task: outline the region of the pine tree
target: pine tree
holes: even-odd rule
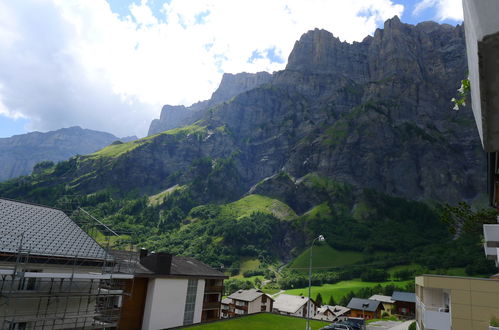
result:
[[[337,305],[336,304],[336,303],[333,296],[331,295],[328,302],[328,305],[333,306]]]
[[[321,295],[319,292],[316,297],[315,301],[317,305],[317,306],[321,306],[323,304],[323,300]]]

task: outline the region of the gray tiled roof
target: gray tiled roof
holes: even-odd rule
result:
[[[406,292],[394,291],[391,298],[395,301],[399,301],[406,302],[415,303],[415,293],[411,292]]]
[[[30,255],[62,257],[93,259],[102,260],[106,258],[106,252],[102,248],[62,211],[53,208],[10,200],[0,198],[0,252],[17,253],[21,243],[22,237],[22,248],[28,250]]]
[[[235,292],[228,296],[228,298],[244,301],[251,302],[265,294],[260,290],[254,289],[250,289],[248,290],[239,290]]]
[[[376,311],[381,302],[373,300],[368,299],[352,298],[349,303],[347,307],[351,309],[360,310],[362,310],[372,312]]]

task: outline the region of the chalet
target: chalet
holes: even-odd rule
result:
[[[5,199],[0,199],[0,323],[1,329],[28,329],[105,328],[116,327],[121,311],[121,302],[125,292],[122,287],[123,281],[132,279],[133,275],[112,273],[114,258],[101,247],[61,210],[33,204]]]
[[[254,289],[248,290],[238,290],[230,295],[222,301],[222,318],[232,317],[234,316],[251,314],[261,312],[271,312],[273,308],[273,303],[274,301],[271,297],[260,290]]]
[[[310,317],[313,318],[317,313],[317,307],[315,302],[307,297],[284,294],[281,294],[275,298],[272,311],[279,314],[296,316],[301,317],[307,317],[307,306],[310,312]]]
[[[368,299],[352,298],[347,306],[350,310],[350,317],[357,317],[362,318],[367,320],[375,318],[380,318],[383,307],[380,301]]]
[[[135,278],[127,284],[131,287],[132,294],[123,299],[123,312],[119,322],[119,330],[135,329],[154,330],[182,326],[219,319],[223,289],[223,280],[227,278],[224,274],[193,258],[176,256],[166,253],[149,253],[143,249],[138,253],[134,253],[131,259],[125,251],[111,251],[119,263],[119,270],[132,273]]]
[[[390,315],[391,315],[395,307],[395,302],[396,301],[392,300],[391,296],[378,295],[374,295],[369,298],[371,300],[373,300],[380,301],[383,307],[384,312],[385,312]]]
[[[337,305],[335,306],[327,305],[323,305],[317,309],[317,314],[312,318],[319,320],[334,322],[338,321],[339,320],[344,317],[348,317],[350,310],[349,308]]]
[[[394,291],[391,298],[395,303],[395,314],[407,316],[411,316],[415,315],[415,301],[416,303],[415,293],[411,292],[404,292]]]

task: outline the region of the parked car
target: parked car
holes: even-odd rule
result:
[[[344,324],[334,323],[321,328],[320,330],[352,330],[354,329]]]

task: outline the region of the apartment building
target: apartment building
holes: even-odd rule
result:
[[[433,275],[416,276],[416,296],[417,320],[418,328],[422,330],[427,330],[431,329],[438,330],[489,330],[490,321],[495,317],[499,319],[499,280],[495,279],[464,277],[457,277]]]
[[[115,327],[120,316],[122,298],[125,293],[123,285],[124,281],[133,279],[133,275],[112,273],[114,259],[61,210],[33,204],[5,199],[0,199],[0,328],[5,329],[49,329],[90,328],[94,329]]]
[[[260,290],[256,289],[251,289],[249,290],[238,290],[230,295],[222,301],[222,318],[228,318],[236,316],[251,314],[261,312],[272,312],[274,300],[271,297]]]
[[[111,251],[118,262],[119,269],[133,269],[134,280],[127,285],[132,286],[131,295],[124,297],[121,317],[119,321],[119,329],[135,329],[154,330],[175,327],[220,319],[221,301],[223,290],[223,281],[227,276],[196,259],[188,257],[174,256],[167,253],[149,253],[144,249],[139,253],[135,253],[131,256],[123,251]]]

